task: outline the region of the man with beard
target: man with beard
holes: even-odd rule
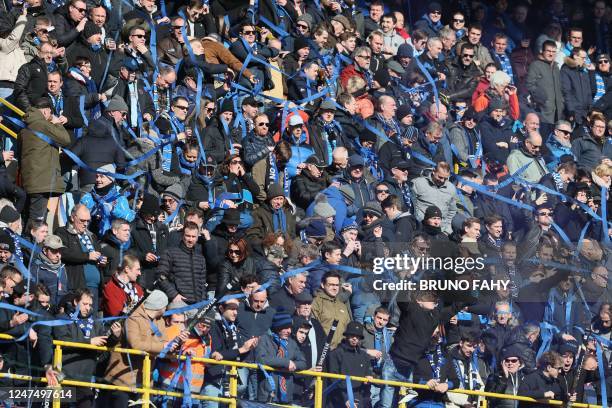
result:
[[[573,158],[575,158],[572,150],[571,139],[572,127],[571,123],[560,119],[555,125],[553,132],[548,137],[546,144],[545,160],[547,164],[547,168],[551,171],[555,171],[562,160],[562,156],[568,155]]]
[[[449,382],[453,382],[454,388],[469,390],[480,390],[484,388],[484,382],[483,375],[486,370],[484,362],[477,356],[473,358],[473,354],[477,352],[477,348],[480,341],[479,337],[474,333],[466,332],[461,335],[461,339],[458,346],[449,353],[449,357],[445,364]],[[475,404],[476,400],[469,396],[464,394],[448,394],[449,400],[454,404],[461,406]]]
[[[513,150],[508,156],[506,163],[510,174],[514,174],[524,166],[528,167],[521,173],[520,177],[532,183],[537,183],[545,175],[549,172],[541,155],[542,139],[541,135],[537,132],[531,132],[522,144],[521,148]]]

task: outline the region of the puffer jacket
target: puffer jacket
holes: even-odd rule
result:
[[[15,82],[19,68],[23,65],[27,63],[23,50],[18,45],[24,31],[27,20],[25,16],[20,16],[17,20],[10,34],[5,38],[0,38],[0,59],[3,63],[0,66],[0,81]]]
[[[512,151],[508,156],[507,161],[508,170],[512,175],[521,168],[529,163],[530,165],[518,176],[533,183],[537,183],[545,175],[549,172],[545,164],[544,159],[540,156],[534,156],[530,154],[522,148]]]
[[[255,263],[252,257],[248,257],[238,263],[233,263],[228,260],[227,259],[220,264],[217,276],[217,283],[216,294],[218,297],[229,291],[240,290],[240,279],[247,275],[255,275],[256,272]]]
[[[78,39],[79,33],[76,29],[78,23],[76,23],[69,17],[69,5],[65,4],[54,11],[53,21],[59,46],[66,47]]]
[[[179,294],[185,297],[188,304],[199,302],[207,297],[206,290],[207,286],[206,281],[206,261],[198,245],[192,249],[187,248],[182,241],[178,247],[168,249],[166,253],[162,255],[159,264],[158,270],[161,282],[159,284],[160,289],[165,292],[171,301]]]
[[[71,141],[70,135],[62,125],[53,124],[45,119],[39,109],[29,108],[23,119],[28,127],[20,131],[18,141],[21,153],[20,161],[23,187],[28,194],[32,194],[52,192],[62,194],[65,190],[65,185],[61,173],[59,154],[58,149],[48,144],[32,132],[37,131],[47,136],[60,146],[67,147]]]
[[[48,71],[47,64],[40,57],[36,56],[29,62],[21,66],[18,71],[14,86],[14,91],[13,96],[15,100],[15,104],[24,111],[30,108],[33,102],[39,98],[46,95],[47,91],[47,77]],[[64,57],[56,59],[58,69],[63,75],[67,70],[67,64]]]
[[[246,138],[244,145],[244,156],[245,164],[250,167],[262,159],[267,158],[270,153],[268,147],[274,147],[274,142],[269,134],[265,137],[258,136],[251,132]]]

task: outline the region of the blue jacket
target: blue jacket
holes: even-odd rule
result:
[[[564,146],[554,137],[554,133],[551,133],[548,138],[546,142],[546,146],[550,153],[545,159],[547,163],[547,167],[549,171],[554,172],[560,163],[561,156],[566,155],[570,155],[576,159],[575,155],[573,154],[571,146]]]
[[[105,196],[100,196],[95,192],[95,188],[90,192],[85,194],[81,199],[79,203],[83,204],[90,210],[93,222],[92,225],[98,225],[98,231],[91,231],[98,233],[98,236],[102,236],[110,229],[113,219],[121,218],[131,222],[135,219],[135,213],[130,207],[127,198],[121,194],[119,187],[115,185],[110,190]]]

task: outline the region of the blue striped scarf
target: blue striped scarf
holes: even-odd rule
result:
[[[510,76],[511,79],[511,83],[513,83],[513,71],[512,66],[510,60],[507,55],[508,54],[502,53],[504,54],[496,54],[494,51],[493,54],[494,56],[500,64],[501,66],[501,70]]]
[[[595,80],[596,90],[595,94],[593,98],[593,102],[595,102],[601,98],[605,93],[606,92],[605,85],[604,81],[602,77],[599,73],[595,73]]]

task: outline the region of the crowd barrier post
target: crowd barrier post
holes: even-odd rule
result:
[[[324,408],[322,407],[323,401],[323,380],[321,376],[317,375],[315,378],[314,402],[314,408]]]
[[[482,397],[480,400],[480,408],[488,408],[488,402],[486,398],[487,397]]]
[[[151,365],[151,360],[149,355],[145,353],[143,363],[143,371],[142,369],[143,380],[142,380],[144,392],[142,394],[142,399],[143,403],[142,404],[143,408],[149,408],[150,399]]]
[[[399,397],[399,400],[402,400],[407,394],[407,390],[404,386],[400,386],[399,389],[398,393]],[[407,403],[403,402],[398,405],[398,408],[406,408],[406,404]]]
[[[237,408],[236,400],[238,393],[238,371],[237,366],[233,365],[230,370],[229,375],[229,395],[233,402],[230,404],[230,408]]]

